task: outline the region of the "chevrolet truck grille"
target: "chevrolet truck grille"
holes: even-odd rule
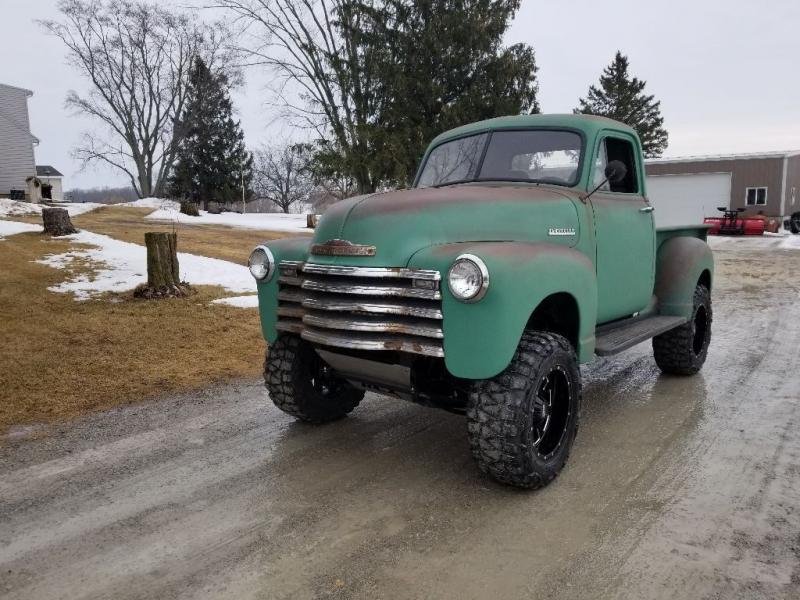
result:
[[[440,284],[440,276],[437,271],[400,268],[377,268],[322,265],[283,260],[279,265],[278,318],[276,328],[280,331],[294,333],[311,342],[322,345],[361,350],[392,350],[438,357],[444,357]]]

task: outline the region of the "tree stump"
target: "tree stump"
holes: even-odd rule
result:
[[[62,208],[43,208],[42,213],[44,232],[53,236],[62,236],[77,233],[77,230],[72,223],[68,211]]]
[[[319,218],[320,215],[316,214],[307,214],[307,223],[306,227],[309,228],[316,228]]]
[[[134,291],[134,296],[148,299],[172,297],[183,297],[189,294],[190,289],[188,285],[180,281],[179,266],[177,255],[177,233],[147,232],[145,236],[145,243],[147,250],[147,283],[140,286]]]

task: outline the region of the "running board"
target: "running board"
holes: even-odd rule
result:
[[[622,323],[600,328],[596,331],[596,341],[595,354],[602,356],[616,354],[681,325],[687,322],[686,318],[675,316],[658,316],[630,319]]]

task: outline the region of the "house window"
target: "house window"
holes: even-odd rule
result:
[[[750,206],[761,205],[766,205],[767,197],[767,187],[750,187],[746,189],[746,205]]]

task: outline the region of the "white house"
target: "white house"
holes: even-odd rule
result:
[[[29,184],[26,180],[37,175],[34,155],[34,145],[40,141],[31,134],[27,100],[34,93],[28,90],[0,83],[0,197],[12,195],[12,190],[17,194],[24,193],[29,195]]]

